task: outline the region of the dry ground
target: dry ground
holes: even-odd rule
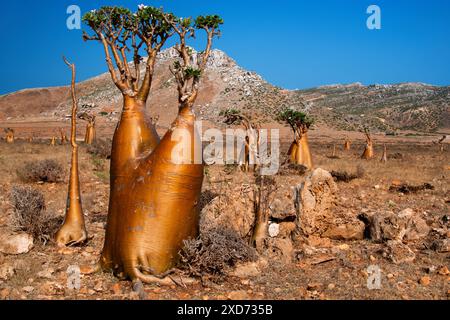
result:
[[[354,241],[324,241],[315,245],[332,253],[331,261],[316,264],[313,259],[294,259],[291,265],[282,265],[270,260],[266,271],[258,276],[241,279],[230,277],[223,283],[199,283],[187,287],[146,285],[147,299],[222,299],[226,298],[275,299],[450,299],[450,275],[437,272],[444,267],[450,268],[450,254],[431,251],[425,239],[409,245],[417,255],[414,263],[397,265],[384,258],[381,253],[382,245],[368,240]],[[404,159],[390,159],[388,164],[380,164],[381,145],[376,145],[376,159],[369,161],[359,160],[363,145],[356,143],[349,153],[344,153],[339,144],[337,148],[340,159],[331,159],[332,145],[313,138],[311,144],[315,166],[328,170],[342,170],[355,171],[358,165],[364,167],[365,177],[346,183],[339,183],[339,205],[337,209],[356,216],[363,211],[391,210],[395,211],[410,208],[423,217],[431,227],[438,227],[442,219],[449,216],[449,201],[450,149],[440,154],[436,145],[422,144],[418,141],[400,142],[391,139],[387,147],[390,154],[400,153]],[[6,280],[0,280],[0,299],[136,299],[137,295],[132,290],[130,282],[118,280],[110,274],[102,273],[81,276],[81,290],[75,291],[67,288],[67,268],[71,265],[89,265],[96,262],[102,248],[108,201],[108,161],[92,157],[82,145],[80,152],[80,164],[83,205],[89,234],[92,238],[83,246],[61,250],[50,244],[44,246],[36,245],[29,253],[15,256],[0,254],[0,266],[8,264],[15,267],[15,275]],[[57,159],[68,171],[70,159],[70,146],[51,147],[48,143],[36,143],[18,142],[11,146],[1,141],[0,149],[0,233],[9,228],[11,210],[9,202],[11,186],[22,183],[15,172],[27,161],[46,159]],[[45,194],[48,210],[55,215],[62,215],[65,207],[67,187],[65,183],[33,185]],[[413,184],[431,183],[435,189],[407,195],[387,191],[394,179]],[[382,271],[382,285],[380,290],[370,290],[366,287],[368,265],[379,265]],[[222,166],[209,167],[204,186],[205,191],[212,188],[214,179],[222,179],[226,174]],[[288,176],[285,181],[298,183],[302,181],[303,176]],[[430,278],[429,284],[421,284],[419,280],[425,276]],[[239,172],[239,180],[252,180]]]

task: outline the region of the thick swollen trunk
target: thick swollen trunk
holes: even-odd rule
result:
[[[194,164],[195,146],[200,140],[194,140],[197,133],[194,126],[195,116],[187,106],[180,113],[174,123],[153,152],[139,160],[125,192],[130,197],[125,197],[120,215],[115,215],[115,231],[112,235],[108,228],[101,264],[104,268],[112,269],[118,276],[145,281],[152,275],[160,276],[172,268],[178,260],[178,253],[182,247],[184,240],[198,236],[199,215],[199,199],[203,178],[203,163]],[[182,145],[185,152],[183,163],[175,160],[176,150],[180,150]],[[180,135],[184,137],[183,142],[177,142]]]
[[[298,146],[296,141],[293,141],[290,146],[289,151],[288,149],[289,162],[291,163],[295,163]]]
[[[130,192],[130,187],[133,181],[135,171],[141,159],[152,152],[159,143],[159,138],[155,129],[150,120],[146,115],[145,104],[146,103],[124,96],[123,109],[121,117],[115,131],[112,144],[110,174],[110,195],[108,216],[107,223],[104,246],[101,259],[102,266],[106,269],[112,269],[121,255],[121,248],[118,242],[122,241],[124,232],[123,225],[125,221],[126,213],[130,210],[128,198],[135,196]]]
[[[291,163],[302,165],[311,170],[313,166],[312,159],[309,147],[307,133],[305,133],[307,132],[303,133],[301,137],[296,139],[294,147],[291,147],[292,151],[291,156],[290,154]]]
[[[56,144],[56,138],[54,135],[51,140],[51,144],[50,142],[51,146],[55,146]]]
[[[70,174],[66,210],[65,220],[61,228],[56,234],[56,243],[61,246],[80,243],[84,242],[87,238],[87,232],[85,228],[84,216],[83,215],[81,201],[80,186],[78,170],[78,149],[76,146],[72,148],[72,153]]]
[[[83,141],[87,144],[90,145],[95,141],[96,137],[96,135],[95,124],[91,123],[88,123],[86,126],[85,140]]]
[[[14,137],[14,133],[8,133],[6,136],[6,142],[10,144],[14,143],[15,139]]]
[[[373,158],[374,157],[373,144],[374,143],[370,142],[371,141],[367,142],[363,153],[361,157],[363,159],[364,159],[368,160]]]

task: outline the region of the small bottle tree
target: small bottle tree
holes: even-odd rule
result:
[[[366,137],[366,142],[364,151],[362,155],[361,154],[361,159],[363,159],[368,160],[373,158],[374,156],[373,142],[369,129],[365,128],[364,129],[364,133]]]
[[[239,164],[242,171],[247,172],[250,166],[253,167],[252,171],[255,172],[259,163],[259,147],[260,139],[259,132],[256,127],[250,119],[250,118],[242,114],[239,110],[233,109],[229,109],[224,111],[220,112],[220,115],[224,117],[224,122],[228,125],[238,124],[242,124],[246,131],[244,139],[244,144],[239,154]]]
[[[295,164],[304,166],[309,169],[312,169],[313,165],[310,151],[309,147],[308,138],[307,134],[309,129],[314,122],[312,118],[305,113],[291,109],[286,109],[279,114],[278,119],[284,122],[290,126],[294,134],[294,140],[291,144],[288,153],[289,162]]]

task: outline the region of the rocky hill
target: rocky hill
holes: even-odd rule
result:
[[[220,111],[231,108],[242,110],[261,122],[273,122],[276,114],[283,108],[288,107],[307,111],[314,115],[317,121],[339,129],[354,130],[366,125],[377,131],[391,132],[404,129],[424,131],[433,131],[450,128],[450,87],[438,87],[417,83],[409,83],[393,85],[374,85],[364,86],[358,83],[346,85],[332,85],[304,90],[286,90],[272,85],[264,80],[257,73],[248,71],[238,66],[236,62],[220,50],[214,50],[210,59],[197,103],[196,109],[202,119],[221,124]],[[28,89],[5,95],[0,97],[0,121],[10,120],[45,119],[58,121],[67,118],[70,106],[68,87]],[[156,68],[151,97],[148,103],[150,115],[160,115],[160,123],[167,126],[176,114],[177,100],[175,82],[168,68],[176,58],[176,52],[172,47],[160,53]],[[77,90],[81,105],[86,104],[106,122],[114,123],[119,115],[121,104],[121,95],[112,82],[108,73],[106,73],[77,84]]]

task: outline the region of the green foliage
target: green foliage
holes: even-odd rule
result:
[[[282,111],[278,115],[277,119],[280,121],[284,121],[292,127],[300,127],[298,126],[304,125],[308,128],[314,123],[314,119],[310,117],[310,116],[303,112],[294,110],[292,109],[286,109]]]
[[[225,22],[223,20],[220,16],[216,15],[210,15],[206,16],[198,16],[195,20],[195,25],[194,23],[195,28],[200,29],[218,29],[220,25],[221,25]]]
[[[236,109],[230,108],[231,109],[224,110],[219,113],[219,115],[224,117],[225,118],[224,123],[228,124],[226,125],[239,124],[241,121],[241,113],[240,111]]]
[[[196,79],[200,78],[201,74],[201,70],[191,67],[193,66],[189,66],[184,70],[184,74],[186,79],[190,79],[192,78]]]

